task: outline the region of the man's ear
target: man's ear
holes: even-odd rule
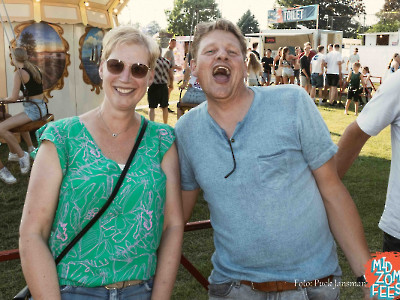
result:
[[[198,73],[197,64],[195,60],[193,59],[192,59],[190,64],[191,70],[191,74],[196,77],[198,77]]]

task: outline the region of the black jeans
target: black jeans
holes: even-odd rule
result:
[[[400,239],[398,239],[384,232],[383,243],[383,251],[385,252],[396,251],[400,252]]]

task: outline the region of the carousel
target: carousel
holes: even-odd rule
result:
[[[23,46],[28,52],[29,60],[41,69],[43,76],[43,83],[49,112],[57,119],[78,115],[87,111],[98,105],[102,98],[102,86],[98,71],[102,49],[102,40],[106,31],[118,25],[118,16],[129,0],[0,0],[0,14],[1,18],[0,31],[0,98],[5,97],[11,93],[13,84],[14,68],[12,64],[12,49]],[[18,103],[7,105],[6,109],[11,115],[23,111],[23,105]]]

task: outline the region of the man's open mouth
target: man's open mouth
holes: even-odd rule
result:
[[[214,79],[218,82],[225,82],[229,80],[231,73],[230,69],[226,67],[222,66],[215,66],[213,70],[213,75]]]

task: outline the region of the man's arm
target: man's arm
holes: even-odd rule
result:
[[[335,161],[333,158],[319,168],[313,171],[314,176],[323,199],[330,227],[333,234],[343,251],[355,275],[358,276],[363,275],[365,271],[364,266],[366,262],[370,259],[370,253],[368,249],[364,234],[362,223],[355,205],[350,195],[338,176],[335,167]]]
[[[358,277],[365,274],[365,268],[364,266],[371,257],[364,234],[363,226],[356,207],[349,193],[337,175],[335,164],[335,160],[333,158],[319,168],[313,171],[313,173],[322,197],[326,211],[330,228],[334,236],[344,253],[355,276]],[[368,294],[368,289],[364,288],[365,299],[369,299]]]
[[[367,141],[370,137],[370,135],[366,134],[358,125],[356,121],[353,121],[346,129],[338,143],[339,149],[335,156],[336,165],[338,174],[341,179],[350,167],[354,161],[358,156],[362,148]]]
[[[186,224],[190,219],[192,212],[197,200],[200,189],[195,189],[197,190],[186,191],[182,190],[182,194],[183,210],[184,220]]]

